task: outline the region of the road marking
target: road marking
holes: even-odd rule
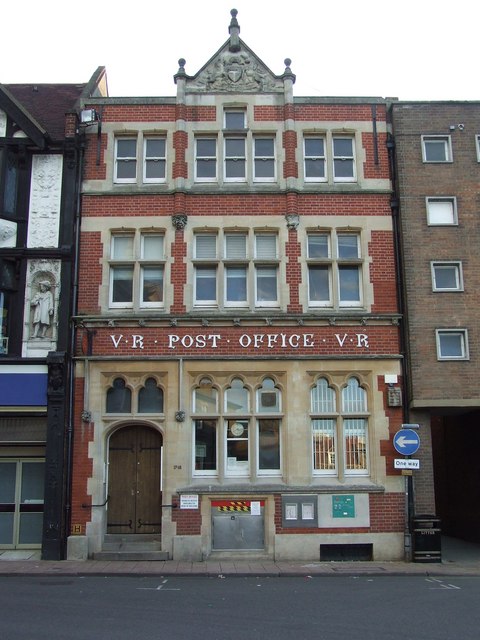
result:
[[[141,587],[136,589],[139,590],[146,590],[165,591],[180,591],[180,589],[178,588],[164,588],[164,586],[168,581],[166,578],[158,587],[152,588],[147,588]]]
[[[431,590],[438,589],[448,589],[461,590],[461,587],[454,585],[450,583],[445,583],[441,580],[436,578],[427,578],[426,580],[427,582],[431,582],[436,584],[439,586],[434,587],[430,587]]]

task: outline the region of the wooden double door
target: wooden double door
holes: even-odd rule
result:
[[[162,435],[154,429],[141,425],[132,425],[120,429],[112,434],[109,444],[108,475],[107,534],[156,534],[161,532],[162,499],[161,484]]]

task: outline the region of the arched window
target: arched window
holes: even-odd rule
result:
[[[329,386],[328,381],[324,378],[320,378],[311,390],[312,435],[313,467],[314,473],[331,474],[335,474],[337,461],[336,451],[337,447],[337,418],[328,416],[335,413],[336,407],[335,390]]]
[[[364,389],[360,387],[359,381],[356,378],[352,377],[348,380],[347,386],[342,389],[342,411],[345,413],[362,413],[367,411],[366,393]]]
[[[198,386],[194,391],[193,404],[193,412],[201,414],[216,414],[218,411],[218,397],[217,390],[213,387],[211,379],[206,377],[201,379]]]
[[[237,378],[232,380],[231,385],[225,392],[225,402],[226,412],[230,414],[244,414],[249,412],[249,394],[248,389],[244,387],[244,383],[241,379]]]
[[[273,379],[269,378],[265,378],[263,381],[262,386],[257,392],[257,411],[260,413],[276,413],[280,411],[280,395],[279,390],[275,388],[275,383]]]
[[[112,387],[108,389],[106,400],[106,413],[131,413],[131,390],[126,387],[125,381],[121,378],[116,378],[113,382]]]
[[[153,378],[148,378],[145,382],[144,387],[140,389],[138,397],[138,413],[163,413],[164,409],[164,397],[163,390],[157,386],[157,381]]]

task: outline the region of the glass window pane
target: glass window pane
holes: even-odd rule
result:
[[[277,302],[277,271],[275,267],[257,267],[257,287],[256,298],[258,302]]]
[[[148,266],[142,268],[143,284],[142,301],[146,303],[149,302],[154,303],[163,301],[163,267]]]
[[[449,358],[460,358],[464,357],[465,353],[464,337],[463,333],[449,332],[445,332],[443,333],[439,333],[440,355],[442,357]]]
[[[161,158],[165,157],[165,139],[161,138],[155,138],[151,139],[146,139],[146,158]]]
[[[14,512],[0,512],[0,544],[5,545],[10,545],[14,542],[13,538],[14,516]]]
[[[242,381],[238,379],[236,379],[231,382],[231,387],[226,390],[226,411],[229,413],[245,413],[249,411],[249,394],[248,389],[245,388]]]
[[[200,301],[211,302],[216,301],[216,284],[217,280],[216,275],[216,269],[213,267],[196,267],[196,274],[195,282],[196,288],[196,301]]]
[[[44,462],[22,462],[22,477],[21,500],[22,503],[30,503],[34,502],[43,504],[44,490]]]
[[[337,239],[338,243],[338,257],[342,259],[354,259],[359,257],[358,244],[358,236],[355,234],[339,234]]]
[[[133,259],[133,251],[134,241],[133,236],[112,236],[112,259],[119,260],[126,260]]]
[[[245,169],[246,164],[244,159],[227,159],[225,163],[225,178],[244,178],[246,174]]]
[[[245,302],[247,299],[247,272],[245,267],[226,267],[226,300],[229,302]]]
[[[259,470],[280,470],[280,425],[278,420],[269,420],[263,419],[258,421],[258,458]]]
[[[196,169],[196,174],[198,178],[216,178],[216,160],[214,159],[209,160],[205,159],[197,160]]]
[[[200,138],[196,140],[197,157],[216,157],[216,139],[204,139]]]
[[[305,146],[305,156],[314,157],[324,157],[325,154],[324,149],[324,140],[321,138],[305,138],[304,142]]]
[[[274,140],[271,138],[255,138],[255,157],[274,157]]]
[[[112,302],[117,303],[125,303],[132,302],[133,298],[133,267],[112,267],[113,276],[112,283]]]
[[[133,160],[119,160],[117,163],[117,179],[136,179],[136,162]]]
[[[335,392],[328,384],[327,379],[319,379],[315,387],[312,388],[311,393],[311,409],[312,413],[331,413],[335,412]]]
[[[455,265],[434,265],[434,285],[436,289],[446,289],[455,290],[459,288],[458,267]]]
[[[43,516],[43,512],[33,513],[20,513],[19,534],[19,544],[40,544],[42,540]]]
[[[256,234],[255,238],[256,244],[256,257],[264,259],[277,259],[276,242],[276,235],[272,234]]]
[[[217,443],[216,422],[211,420],[195,420],[195,471],[215,471],[217,467]]]
[[[349,138],[334,138],[333,141],[334,156],[338,158],[339,157],[353,157],[353,140]]]
[[[264,158],[260,159],[257,158],[254,164],[255,178],[273,178],[275,175],[275,164],[273,159]]]
[[[353,160],[340,160],[336,159],[334,162],[334,173],[336,178],[346,178],[354,176],[354,169]]]
[[[161,235],[153,235],[146,234],[142,236],[142,258],[149,260],[157,260],[163,258],[163,253],[164,237]]]
[[[164,160],[147,160],[145,168],[145,178],[151,180],[160,180],[165,178],[165,172],[166,164]]]
[[[226,455],[227,469],[227,473],[244,475],[248,473],[249,469],[249,426],[247,420],[229,420],[227,427]]]
[[[136,158],[136,139],[117,139],[117,158]]]
[[[308,158],[305,161],[305,177],[310,178],[325,178],[325,163],[324,159],[320,158],[316,159]]]
[[[454,201],[450,200],[428,200],[427,202],[428,220],[429,224],[455,224],[455,216]]]
[[[127,388],[124,379],[118,378],[113,381],[112,387],[107,391],[106,406],[106,413],[131,413],[131,391]]]
[[[16,465],[16,462],[0,462],[0,504],[9,504],[15,502]]]
[[[194,412],[206,414],[217,413],[217,390],[209,383],[201,384],[194,392],[194,406],[193,408]]]
[[[432,140],[424,140],[425,156],[425,160],[429,162],[443,162],[447,161],[447,141],[442,139]]]
[[[227,138],[225,141],[225,153],[226,157],[236,157],[245,158],[245,141],[243,138],[239,139],[235,138]]]
[[[315,471],[334,471],[336,468],[336,421],[333,419],[325,419],[321,420],[312,420],[312,426],[313,448],[313,466]]]
[[[342,411],[345,413],[359,413],[367,411],[367,402],[366,393],[364,389],[360,387],[358,380],[355,378],[350,378],[348,381],[347,386],[342,389]]]
[[[225,128],[228,129],[236,129],[236,130],[245,128],[245,111],[225,111]]]
[[[360,303],[360,298],[359,271],[359,267],[339,266],[339,294],[341,303]]]
[[[246,234],[230,234],[225,236],[225,251],[227,259],[242,259],[246,258]]]
[[[312,302],[330,302],[330,268],[327,266],[309,266],[308,273],[309,278],[308,282],[309,288],[309,300]]]
[[[195,253],[195,257],[198,259],[216,259],[216,235],[207,235],[203,234],[201,235],[197,235],[195,245],[196,248]]]
[[[313,259],[314,258],[329,258],[329,236],[326,234],[312,234],[308,236],[308,257]]]
[[[140,389],[138,399],[138,413],[163,413],[163,402],[164,397],[163,390],[157,386],[156,379],[150,378],[145,381],[145,386]]]
[[[367,450],[366,427],[366,419],[345,419],[343,424],[344,430],[345,466],[345,471],[367,471]]]

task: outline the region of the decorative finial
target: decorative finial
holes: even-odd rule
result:
[[[240,50],[240,41],[239,37],[240,29],[238,22],[236,18],[238,12],[235,8],[230,11],[232,17],[229,28],[230,37],[230,41],[229,50],[233,52]]]

